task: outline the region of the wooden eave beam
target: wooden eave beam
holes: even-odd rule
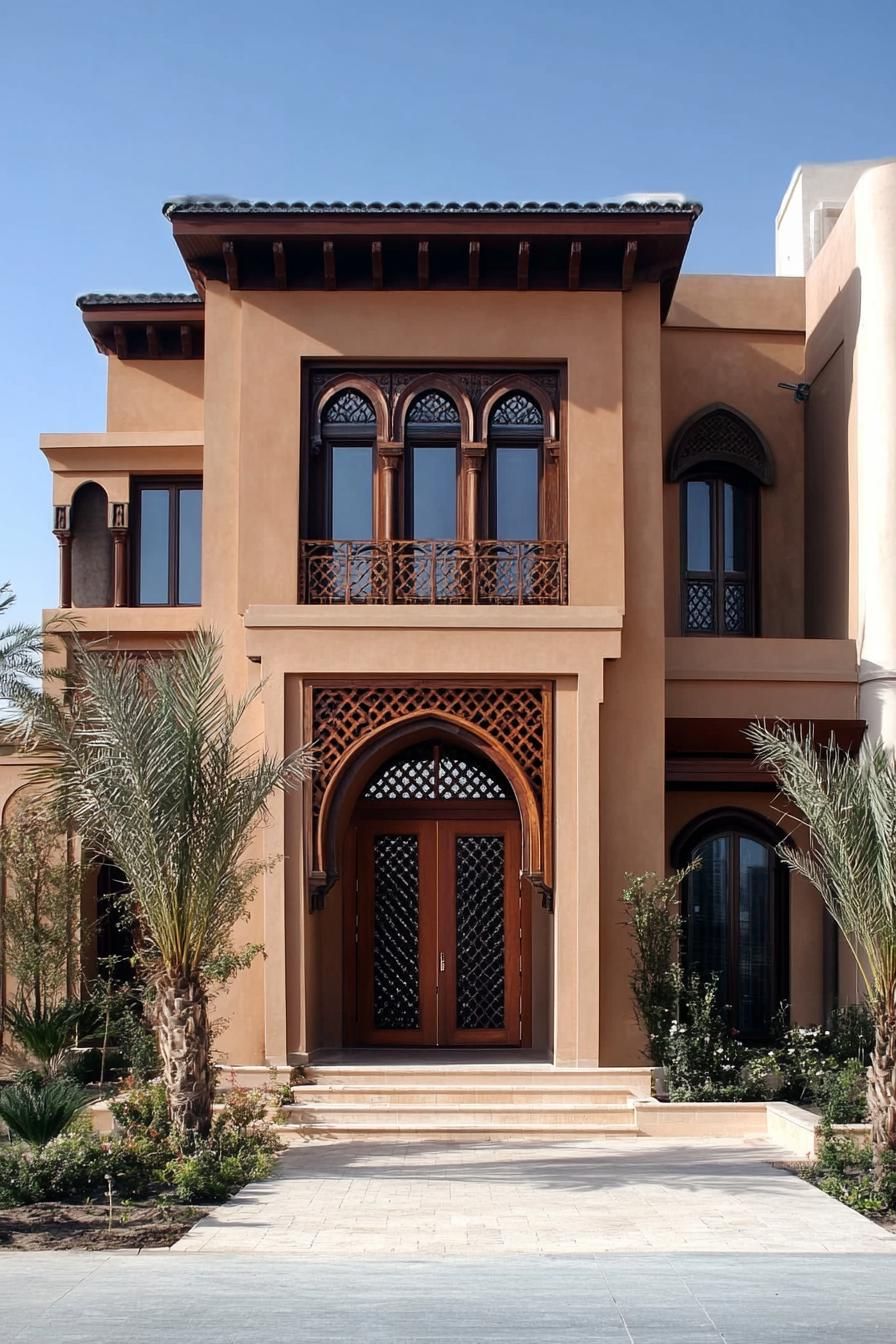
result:
[[[383,265],[382,242],[374,239],[371,243],[371,278],[373,288],[379,290],[383,288]]]
[[[115,353],[119,359],[126,359],[128,353],[126,332],[124,326],[117,324],[113,326],[113,337]]]
[[[223,242],[223,251],[226,279],[229,286],[232,290],[239,290],[239,274],[237,257],[234,243],[228,240]]]
[[[570,290],[579,290],[581,280],[582,243],[580,239],[575,239],[570,242],[568,277],[568,286]]]
[[[418,240],[417,255],[417,276],[418,288],[423,289],[428,288],[429,282],[429,242],[426,240]]]
[[[478,289],[480,276],[480,243],[478,239],[474,239],[469,241],[468,258],[468,284],[470,289]]]
[[[275,240],[272,244],[273,266],[276,287],[281,290],[286,290],[288,281],[285,248],[282,240]]]
[[[338,238],[363,236],[392,237],[419,236],[423,225],[428,236],[519,238],[520,217],[474,215],[426,216],[424,226],[419,215],[389,217],[318,215],[271,218],[260,216],[204,217],[200,220],[174,219],[173,226],[174,239],[184,242],[203,239],[210,253],[218,251],[214,236],[269,238],[301,236]],[[660,211],[651,214],[565,215],[548,214],[523,216],[527,237],[607,238],[658,237],[686,241],[693,229],[694,219],[688,215],[663,215]]]
[[[621,279],[621,288],[624,293],[631,290],[637,261],[638,247],[637,241],[631,239],[626,242],[623,257]]]
[[[518,246],[517,275],[517,290],[528,290],[529,276],[530,243],[526,240],[520,240]]]
[[[322,247],[323,257],[324,279],[324,285],[327,290],[333,290],[336,286],[335,253],[334,242],[328,239],[323,241]]]

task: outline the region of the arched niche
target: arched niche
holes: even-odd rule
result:
[[[111,606],[113,602],[114,580],[113,538],[108,526],[108,498],[103,488],[94,482],[88,482],[79,487],[74,496],[71,508],[72,605],[76,607],[90,608]]]

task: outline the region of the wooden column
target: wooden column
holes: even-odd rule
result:
[[[461,526],[463,538],[472,541],[479,539],[482,495],[481,479],[487,446],[483,443],[468,442],[462,445],[463,477],[463,493]]]
[[[71,551],[70,506],[65,505],[55,507],[53,532],[59,544],[59,608],[70,608],[72,601],[72,572]]]
[[[115,607],[123,607],[128,605],[127,562],[128,519],[129,507],[127,503],[113,501],[110,505],[110,519],[109,524],[113,539],[113,602]]]
[[[378,453],[379,465],[382,476],[381,499],[382,506],[381,525],[381,537],[386,540],[392,540],[396,538],[398,530],[397,476],[402,457],[402,449],[400,444],[387,443],[378,445]]]

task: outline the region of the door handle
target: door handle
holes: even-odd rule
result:
[[[446,962],[444,953],[440,951],[439,958],[439,969],[440,973],[444,973],[446,969]]]

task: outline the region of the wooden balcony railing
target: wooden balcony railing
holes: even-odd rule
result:
[[[559,541],[367,540],[357,541],[308,540],[301,543],[301,602],[315,604],[559,605],[567,602],[567,543]]]

